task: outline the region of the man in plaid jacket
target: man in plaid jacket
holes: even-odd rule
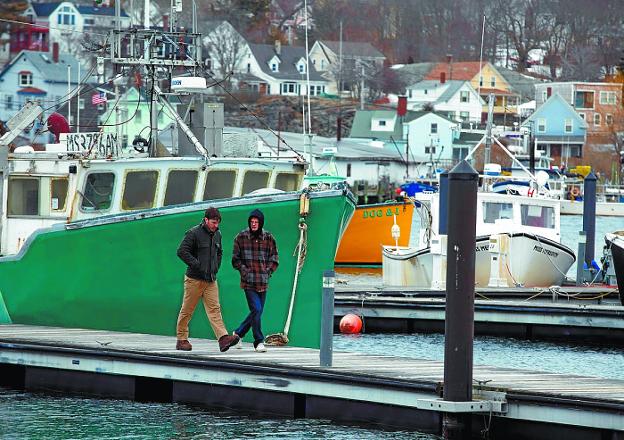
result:
[[[271,233],[263,229],[264,223],[264,215],[258,208],[250,213],[248,220],[248,227],[240,232],[236,237],[234,241],[232,260],[233,267],[240,272],[240,286],[244,290],[250,312],[240,325],[234,332],[234,336],[243,338],[251,327],[254,339],[254,349],[259,352],[267,351],[264,345],[264,337],[261,327],[261,317],[265,302],[269,279],[278,267],[278,253],[275,240]],[[242,348],[239,343],[236,348]]]

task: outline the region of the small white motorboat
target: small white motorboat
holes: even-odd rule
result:
[[[560,205],[558,200],[489,193],[478,193],[477,206],[475,281],[477,286],[511,287],[515,286],[534,287],[546,287],[562,284],[575,259],[573,251],[560,243]],[[435,281],[445,273],[445,263],[435,265],[436,255],[446,255],[446,249],[432,251],[431,242],[439,242],[439,194],[428,194],[420,197],[419,201],[430,208],[432,222],[421,229],[419,248],[397,248],[389,246],[384,247],[384,283],[388,285],[406,285],[429,288],[441,285]]]

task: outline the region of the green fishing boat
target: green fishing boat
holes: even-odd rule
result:
[[[175,253],[185,231],[201,221],[205,209],[209,206],[219,207],[223,219],[220,227],[223,236],[224,256],[218,278],[224,321],[230,330],[248,313],[245,297],[239,286],[239,275],[230,265],[233,238],[246,224],[251,209],[259,208],[265,213],[265,227],[275,235],[280,256],[280,267],[272,278],[263,317],[263,328],[266,334],[282,332],[288,315],[293,285],[296,281],[294,305],[288,337],[292,346],[318,347],[320,334],[322,277],[323,270],[332,269],[338,243],[355,209],[355,200],[350,192],[333,190],[305,193],[309,199],[309,214],[302,217],[300,211],[302,192],[291,192],[241,197],[117,214],[51,226],[34,232],[15,255],[0,257],[0,322],[22,324],[99,329],[166,335],[171,335],[174,344],[176,321],[182,297],[184,266]],[[214,338],[204,311],[200,310],[190,324],[191,339]],[[297,280],[295,276],[298,255],[295,251],[302,238],[306,248],[305,259]],[[299,225],[302,220],[307,224],[306,234],[301,234]]]

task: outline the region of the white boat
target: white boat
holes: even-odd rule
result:
[[[560,243],[560,210],[558,200],[479,192],[477,202],[475,281],[477,286],[483,287],[490,286],[503,287],[507,286],[544,287],[562,284],[575,259],[573,251]],[[435,231],[439,230],[439,194],[422,195],[418,200],[430,208],[432,223],[421,230],[420,247],[411,249],[405,248],[384,247],[384,283],[394,285],[410,285],[420,287],[441,287],[440,279],[445,273],[445,262],[436,262],[436,258],[445,254],[445,242]],[[411,272],[404,276],[403,271]]]
[[[613,264],[618,286],[620,301],[623,306],[624,304],[624,230],[606,234],[605,239],[610,249]]]

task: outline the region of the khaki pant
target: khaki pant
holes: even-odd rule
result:
[[[217,281],[211,282],[195,279],[185,276],[184,281],[184,297],[177,323],[177,340],[187,340],[189,335],[189,330],[188,326],[200,298],[202,299],[206,313],[213,331],[217,340],[223,336],[228,334],[223,321],[221,313],[221,308],[219,300],[219,293]]]

